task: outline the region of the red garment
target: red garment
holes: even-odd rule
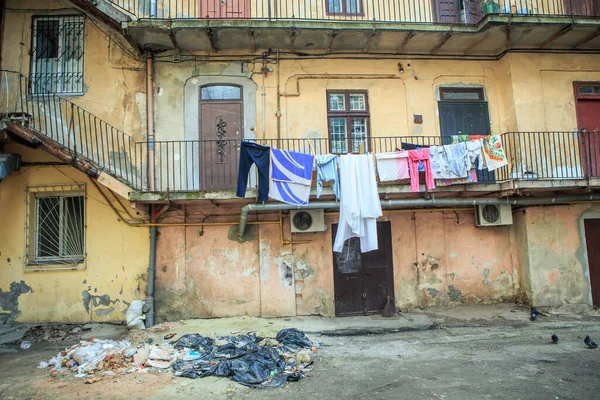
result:
[[[414,150],[408,150],[410,172],[411,190],[413,192],[419,192],[419,174],[418,167],[419,161],[421,161],[425,170],[426,189],[431,190],[435,188],[435,184],[432,171],[429,150],[427,147],[422,149]]]

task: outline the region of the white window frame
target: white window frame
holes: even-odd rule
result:
[[[74,183],[76,184],[38,185],[31,185],[26,187],[25,216],[25,249],[24,266],[26,271],[55,270],[63,270],[84,269],[86,266],[86,204],[85,183]],[[57,197],[61,199],[60,208],[61,215],[60,230],[59,236],[62,237],[64,228],[63,211],[64,199],[68,197],[82,197],[82,222],[81,241],[83,254],[75,256],[38,256],[39,250],[38,236],[40,223],[39,202],[41,198]],[[64,245],[59,244],[59,247]]]

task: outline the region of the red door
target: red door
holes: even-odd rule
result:
[[[577,107],[577,118],[579,134],[579,138],[580,156],[582,164],[582,169],[586,177],[600,177],[600,82],[577,82],[574,84],[575,90],[575,96]]]
[[[433,0],[435,22],[442,23],[460,23],[460,9],[458,0]]]
[[[202,18],[219,19],[245,19],[250,18],[250,0],[200,0],[199,5],[200,9],[199,14]]]
[[[567,15],[583,16],[600,16],[600,0],[564,0],[565,6],[565,10]]]
[[[597,245],[600,243],[600,219],[588,219],[584,221],[587,248],[589,272],[592,297],[594,307],[600,307],[600,246]]]

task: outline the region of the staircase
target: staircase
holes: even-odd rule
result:
[[[73,103],[53,93],[31,95],[28,78],[17,72],[0,70],[1,77],[0,96],[0,118],[6,130],[30,144],[43,150],[81,170],[94,178],[100,183],[127,198],[127,192],[144,190],[146,186],[141,167],[146,158],[142,151],[142,147],[130,136]]]

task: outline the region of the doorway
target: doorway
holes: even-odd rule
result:
[[[451,136],[456,135],[490,135],[491,131],[488,104],[484,96],[483,88],[440,88],[440,101],[438,102],[440,119],[440,126],[442,141],[443,144],[452,144]],[[495,172],[486,169],[477,171],[478,182],[484,182],[491,183],[495,182]]]
[[[600,307],[600,246],[597,245],[600,243],[600,219],[584,219],[584,225],[587,249],[589,271],[592,299],[593,305],[596,309]]]
[[[600,82],[575,82],[574,84],[578,130],[579,146],[582,169],[586,177],[600,177]]]
[[[452,24],[461,22],[460,14],[460,7],[459,0],[432,0],[433,8],[434,22],[439,23]]]
[[[199,117],[199,128],[200,136],[199,151],[201,186],[201,190],[226,190],[235,189],[237,185],[237,179],[239,159],[239,149],[243,135],[243,104],[242,87],[237,85],[217,84],[200,86]]]
[[[219,19],[246,19],[250,18],[250,0],[231,0],[227,1],[221,0],[200,0],[199,5],[199,14],[200,18]]]
[[[382,312],[389,296],[391,300],[395,305],[394,290],[391,230],[391,222],[377,222],[378,250],[366,253],[360,253],[360,238],[352,238],[347,240],[341,253],[333,252],[334,270],[335,312],[336,316],[363,315]],[[334,224],[332,228],[333,239],[335,239],[338,225]]]

